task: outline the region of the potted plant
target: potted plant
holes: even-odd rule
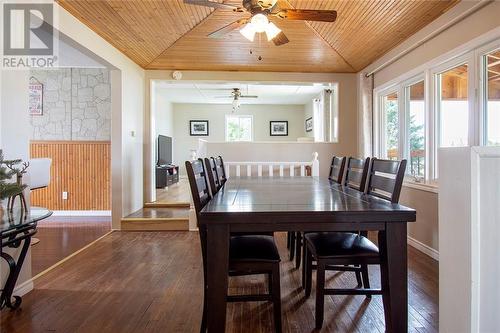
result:
[[[19,160],[4,160],[3,152],[0,148],[0,219],[2,219],[4,213],[3,200],[16,196],[21,194],[26,187],[26,185],[22,184],[19,180],[20,175],[25,172],[25,168],[22,170],[18,170],[13,167],[23,161]],[[15,175],[19,178],[17,182],[10,182],[10,179]]]

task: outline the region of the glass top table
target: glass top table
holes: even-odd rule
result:
[[[36,207],[31,207],[29,211],[25,212],[20,206],[16,206],[11,213],[5,209],[1,218],[0,231],[0,256],[9,265],[9,273],[0,294],[0,310],[5,308],[16,309],[21,305],[22,300],[20,296],[14,296],[13,293],[25,258],[31,243],[31,238],[37,231],[37,222],[46,218],[52,215],[52,211],[44,208]],[[8,248],[15,249],[22,247],[16,261]]]
[[[45,208],[37,207],[32,207],[27,214],[19,207],[15,207],[12,213],[8,212],[5,208],[1,221],[0,228],[0,233],[4,234],[14,232],[25,227],[35,223],[48,217],[52,215],[52,211]]]

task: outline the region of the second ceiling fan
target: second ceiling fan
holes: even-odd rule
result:
[[[208,37],[215,38],[222,38],[236,29],[240,29],[240,33],[249,40],[253,41],[256,33],[266,33],[268,41],[272,41],[277,46],[283,45],[289,42],[288,38],[274,23],[269,21],[269,17],[276,17],[280,19],[328,22],[335,22],[338,13],[334,10],[285,9],[280,7],[277,0],[242,0],[242,7],[208,0],[184,0],[184,3],[189,4],[229,10],[242,13],[247,12],[251,14],[251,18],[243,18],[235,21],[209,34]]]

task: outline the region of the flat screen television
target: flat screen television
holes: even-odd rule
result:
[[[158,158],[157,165],[161,166],[162,165],[167,165],[172,164],[172,138],[167,136],[162,135],[158,135]]]

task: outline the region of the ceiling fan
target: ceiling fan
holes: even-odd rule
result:
[[[242,6],[238,6],[207,0],[184,0],[184,3],[189,4],[209,7],[219,9],[226,9],[241,13],[247,12],[251,14],[251,18],[243,18],[229,24],[209,34],[208,37],[215,38],[221,38],[235,30],[240,28],[239,32],[248,40],[253,41],[256,33],[266,33],[268,41],[273,41],[276,46],[284,45],[289,42],[288,38],[274,23],[269,21],[269,17],[275,17],[280,19],[316,21],[327,22],[335,22],[338,13],[334,10],[318,10],[296,9],[285,9],[280,7],[277,0],[242,0]]]
[[[254,95],[243,95],[240,90],[239,88],[233,88],[233,89],[230,96],[217,96],[214,98],[231,98],[233,99],[232,104],[233,108],[233,112],[240,108],[241,104],[241,103],[240,99],[245,98],[258,98],[258,96]]]

